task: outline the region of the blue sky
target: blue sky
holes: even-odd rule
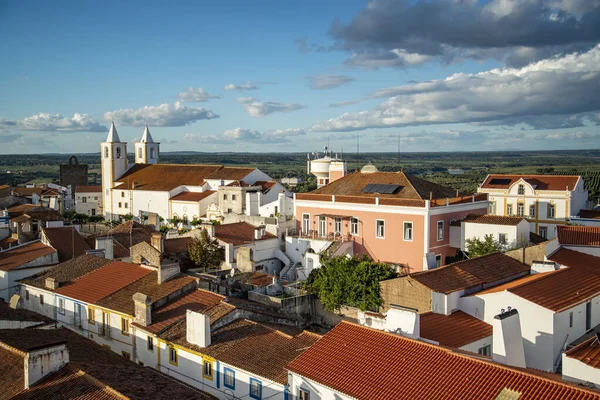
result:
[[[376,1],[345,1],[265,2],[230,1],[210,2],[89,2],[5,1],[0,3],[0,93],[0,153],[96,152],[112,119],[116,124],[122,141],[139,138],[147,122],[155,139],[162,140],[161,151],[319,151],[329,140],[333,149],[352,148],[359,134],[363,151],[395,151],[399,135],[403,151],[600,148],[598,124],[600,120],[600,3],[595,0],[509,1]]]

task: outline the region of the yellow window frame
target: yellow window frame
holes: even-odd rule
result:
[[[169,362],[171,365],[178,366],[178,350],[173,346],[168,346],[168,354]],[[173,362],[171,355],[172,353],[170,352],[174,352],[175,358],[175,359]]]
[[[214,376],[213,371],[213,363],[210,361],[206,359],[204,359],[203,362],[202,371],[203,377],[207,379],[212,381]],[[211,372],[208,374],[206,374],[206,370],[208,364]]]

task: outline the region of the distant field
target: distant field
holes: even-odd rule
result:
[[[473,192],[488,173],[542,173],[583,175],[592,198],[596,199],[600,198],[600,150],[572,151],[501,152],[425,153],[385,153],[343,154],[351,172],[369,162],[377,166],[381,171],[397,171],[401,169],[408,173],[415,174],[464,192]],[[298,190],[306,190],[314,185],[312,178],[306,175],[306,153],[187,153],[161,153],[161,162],[187,164],[198,163],[221,164],[236,166],[255,166],[277,179],[288,176],[301,176],[312,185],[301,185]],[[0,184],[21,185],[30,182],[58,182],[60,164],[68,162],[69,155],[50,155],[4,155],[0,157]],[[78,154],[79,163],[88,163],[90,174],[90,183],[101,183],[99,154]],[[446,170],[455,168],[466,170],[463,175],[450,175]],[[130,162],[133,162],[133,155],[129,154]]]

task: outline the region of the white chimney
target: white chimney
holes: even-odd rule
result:
[[[385,331],[394,332],[402,335],[403,336],[415,339],[419,339],[420,335],[420,316],[416,309],[406,307],[394,306],[387,311],[386,318],[386,322]]]
[[[151,238],[151,245],[155,248],[162,254],[164,251],[164,240],[163,235],[159,232],[153,232]]]
[[[134,322],[138,323],[143,326],[151,325],[152,321],[151,315],[152,307],[152,300],[150,296],[143,294],[138,292],[133,295],[134,307]]]
[[[176,262],[162,262],[158,267],[158,284],[162,284],[180,273],[180,265]]]
[[[186,312],[186,340],[190,343],[204,348],[210,346],[211,342],[210,319],[208,315],[199,313],[188,309]]]
[[[555,262],[551,261],[533,261],[531,268],[531,274],[534,274],[548,272],[552,272],[558,269],[559,269],[559,267]]]
[[[59,281],[58,283],[54,278],[49,277],[45,279],[45,287],[51,290],[55,290],[58,289],[59,285]]]
[[[492,358],[497,362],[511,366],[522,367],[526,367],[523,340],[521,330],[520,319],[518,311],[509,307],[508,311],[502,312],[494,317],[493,322],[493,353]]]
[[[48,375],[60,369],[69,362],[69,354],[64,342],[29,350],[24,360],[24,388],[29,389],[36,383]]]
[[[110,259],[110,260],[114,259],[113,237],[111,236],[106,236],[102,237],[97,237],[96,240],[96,249],[104,249],[104,255],[106,259]]]
[[[262,237],[261,231],[261,227],[256,227],[254,231],[254,239],[256,240],[260,240]]]

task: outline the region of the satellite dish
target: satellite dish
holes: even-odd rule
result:
[[[223,393],[224,393],[226,399],[229,400],[239,400],[239,398],[235,396],[234,392],[233,391],[229,389],[225,389]]]

